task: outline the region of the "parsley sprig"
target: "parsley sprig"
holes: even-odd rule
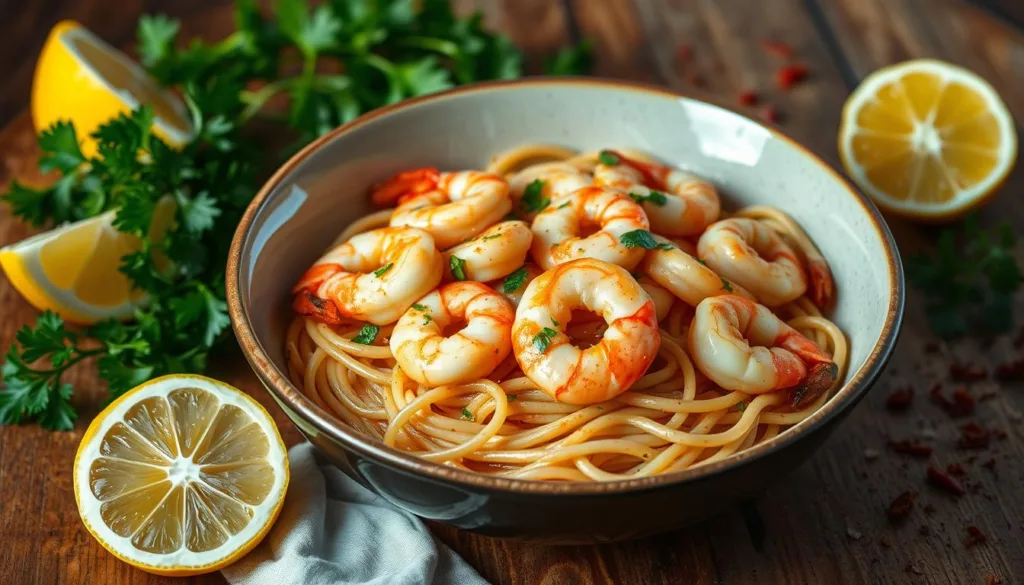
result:
[[[521,74],[522,57],[506,37],[484,30],[480,12],[463,18],[454,14],[446,0],[361,0],[324,2],[312,8],[306,0],[277,0],[271,14],[261,13],[254,0],[235,0],[236,31],[220,41],[179,43],[179,23],[164,16],[143,16],[138,25],[138,53],[143,64],[163,84],[175,87],[186,100],[196,132],[194,139],[176,151],[150,132],[155,113],[146,106],[102,125],[93,135],[99,145],[96,154],[87,158],[78,146],[81,138],[70,123],[59,122],[39,135],[40,169],[58,177],[51,186],[38,190],[13,181],[4,197],[15,215],[34,226],[54,225],[114,211],[114,228],[139,237],[141,248],[123,257],[120,269],[149,300],[128,322],[109,320],[76,330],[51,313],[40,314],[35,324],[19,331],[2,368],[4,388],[0,390],[0,425],[34,420],[47,429],[71,429],[77,416],[70,402],[72,388],[62,380],[67,370],[85,359],[95,359],[112,398],[149,378],[168,373],[205,371],[211,351],[229,335],[223,275],[233,230],[263,177],[281,160],[269,159],[251,137],[251,120],[257,116],[283,122],[282,133],[294,137],[290,151],[373,108],[471,81],[514,78]],[[549,62],[557,73],[581,73],[589,58],[586,46],[568,49]],[[167,229],[153,234],[154,218],[171,213]],[[364,327],[356,342],[372,342],[377,334]]]

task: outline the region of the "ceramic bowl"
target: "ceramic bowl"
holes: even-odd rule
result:
[[[873,384],[894,347],[903,314],[904,284],[899,256],[890,232],[875,207],[826,162],[776,129],[724,108],[666,90],[611,81],[549,78],[468,86],[375,110],[315,141],[285,164],[263,187],[241,220],[230,252],[227,287],[233,328],[255,372],[300,431],[335,464],[389,501],[424,518],[491,535],[562,543],[616,540],[660,532],[700,520],[741,499],[754,497],[769,483],[807,459]],[[307,399],[288,379],[284,343],[292,284],[352,220],[371,211],[367,196],[368,186],[400,170],[430,165],[446,169],[483,168],[494,153],[527,143],[550,143],[585,150],[607,147],[635,148],[705,176],[720,187],[725,208],[765,203],[784,209],[803,226],[830,262],[838,288],[838,301],[831,318],[847,333],[852,357],[843,385],[823,408],[779,436],[719,462],[676,473],[613,483],[549,483],[495,478],[429,463],[355,432]]]

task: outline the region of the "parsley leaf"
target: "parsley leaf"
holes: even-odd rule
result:
[[[520,289],[525,283],[527,276],[527,270],[525,266],[523,266],[507,276],[502,285],[502,291],[506,294],[511,294]]]
[[[676,249],[675,245],[669,242],[661,242],[657,244],[656,249],[663,250],[669,250]]]
[[[492,234],[481,238],[482,241],[486,241],[494,239],[499,238],[504,234],[500,233],[495,233],[497,234]]]
[[[544,327],[540,332],[535,335],[532,341],[537,350],[543,353],[545,353],[553,338],[558,335],[557,331],[548,327]]]
[[[353,337],[352,341],[359,344],[368,345],[372,344],[375,340],[379,331],[379,327],[368,323],[363,325],[357,335]]]
[[[413,308],[420,311],[426,311],[427,307],[421,304],[415,303],[412,305],[412,309]]]
[[[667,202],[667,196],[661,192],[652,190],[646,195],[630,192],[629,197],[639,204],[642,204],[646,202],[659,206],[664,206]]]
[[[747,406],[747,402],[745,401],[741,401],[736,404],[736,408],[739,412],[743,412],[745,411]]]
[[[471,421],[475,421],[475,417],[471,411],[464,407],[461,411],[461,418]]]
[[[593,62],[593,42],[589,39],[585,39],[575,46],[562,49],[551,58],[545,59],[544,66],[545,73],[551,75],[577,75],[588,72],[592,68]]]
[[[74,127],[69,121],[59,121],[43,131],[38,138],[39,146],[42,154],[39,160],[40,171],[47,172],[58,170],[65,174],[72,172],[85,162],[87,158],[82,154]]]
[[[517,400],[518,399],[518,395],[514,394],[510,394],[512,395],[507,395],[507,401],[509,402],[513,402]]]
[[[377,277],[381,277],[386,273],[393,268],[393,263],[389,263],[374,271],[373,274]]]
[[[601,150],[598,156],[599,163],[609,166],[613,166],[618,165],[620,161],[618,156],[612,152],[607,150]]]
[[[634,248],[638,247],[650,250],[654,249],[658,247],[658,243],[648,230],[639,229],[623,233],[620,237],[620,242],[627,248]]]
[[[449,267],[452,275],[455,280],[462,281],[466,280],[465,267],[466,261],[456,256],[453,255],[449,257]]]
[[[543,190],[545,186],[545,181],[538,179],[534,179],[524,190],[520,203],[521,208],[528,213],[536,211],[542,211],[548,207],[551,202],[549,198],[543,196]]]
[[[735,292],[730,282],[724,278],[720,277],[721,283],[721,288],[726,291],[730,293]]]

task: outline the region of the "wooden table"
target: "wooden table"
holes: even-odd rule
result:
[[[955,449],[960,424],[928,401],[927,390],[935,381],[949,384],[949,360],[972,360],[992,368],[1019,354],[1007,338],[986,346],[970,339],[931,352],[919,294],[911,290],[900,346],[882,380],[809,464],[771,486],[757,509],[740,510],[675,533],[625,544],[558,548],[503,542],[443,528],[436,532],[494,583],[701,583],[955,583],[1018,582],[1024,578],[1024,440],[1020,423],[1024,400],[1020,386],[983,381],[969,385],[973,396],[992,395],[980,404],[972,420],[1007,433],[990,451],[974,454]],[[964,65],[991,80],[1019,121],[1024,119],[1024,1],[992,0],[971,4],[944,0],[496,0],[480,3],[490,25],[507,32],[535,66],[541,55],[582,36],[596,41],[598,75],[643,80],[731,101],[743,90],[754,90],[776,108],[787,131],[813,148],[834,158],[840,109],[850,89],[877,67],[912,57],[936,57]],[[50,433],[31,426],[0,428],[0,583],[171,583],[133,569],[106,553],[83,529],[74,505],[70,468],[78,442],[104,391],[90,365],[73,373],[82,416],[75,432]],[[0,3],[0,72],[0,123],[9,124],[0,135],[0,184],[34,168],[33,138],[25,108],[34,60],[47,30],[58,18],[76,18],[115,44],[130,45],[139,13],[164,11],[183,20],[187,34],[217,38],[230,29],[230,10],[222,0],[83,0]],[[812,72],[810,80],[789,92],[780,91],[773,81],[779,62],[760,47],[763,38],[787,41]],[[0,278],[0,342],[5,348],[19,326],[32,320],[35,312]],[[217,357],[212,373],[249,391],[265,403],[271,403],[233,346]],[[926,467],[942,468],[958,462],[966,468],[970,494],[953,500],[925,484]],[[1021,227],[1024,210],[1013,198],[1024,193],[1024,169],[1020,167],[982,217],[1010,219]],[[903,253],[929,246],[936,233],[891,219]],[[887,440],[920,437],[937,448],[929,459],[913,459],[887,451]],[[895,526],[885,516],[891,500],[908,489],[921,493],[907,521]],[[884,408],[891,389],[910,383],[918,396],[908,414],[894,415]],[[0,209],[0,244],[17,241],[30,233]],[[987,543],[965,548],[966,527],[974,524],[990,536]],[[270,407],[289,442],[300,437],[276,407]],[[683,62],[677,53],[681,43],[691,47],[691,57]],[[216,574],[194,579],[198,583],[223,583]],[[460,10],[477,3],[458,0]],[[994,470],[983,466],[994,455]]]

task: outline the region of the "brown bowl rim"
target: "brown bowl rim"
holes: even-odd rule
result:
[[[229,252],[226,281],[227,300],[232,325],[243,352],[253,369],[278,400],[316,429],[347,449],[400,470],[436,481],[452,483],[465,487],[523,494],[579,496],[635,492],[708,477],[751,462],[796,442],[855,404],[880,374],[895,348],[904,313],[905,289],[902,265],[893,236],[875,205],[849,182],[827,159],[801,144],[774,125],[751,117],[727,105],[681,92],[647,84],[591,77],[536,77],[513,80],[479,82],[381,107],[343,125],[313,141],[283,164],[267,181],[248,206],[235,232]],[[239,289],[242,248],[256,215],[271,193],[291,171],[325,144],[379,118],[426,103],[466,94],[542,86],[564,87],[572,85],[641,92],[673,99],[683,98],[725,109],[762,127],[799,150],[833,176],[865,210],[883,244],[888,265],[891,297],[881,335],[865,362],[825,405],[806,419],[770,440],[716,462],[676,472],[640,478],[605,482],[551,482],[495,477],[443,466],[393,448],[338,423],[336,418],[312,402],[275,367],[254,334]]]

